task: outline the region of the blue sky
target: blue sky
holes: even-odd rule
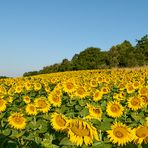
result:
[[[148,0],[0,0],[0,75],[12,76],[14,77],[21,76],[24,72],[42,69],[45,66],[61,62],[65,58],[71,59],[73,55],[91,46],[100,48],[103,50],[108,50],[112,46],[120,43],[125,40],[129,40],[134,45],[136,44],[135,40],[140,38],[146,34],[148,34],[148,8],[147,10]]]

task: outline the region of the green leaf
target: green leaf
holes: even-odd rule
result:
[[[8,141],[8,142],[4,144],[4,148],[18,148],[18,145],[13,141]]]
[[[74,145],[72,142],[71,143],[67,137],[66,137],[61,140],[59,145]]]
[[[127,144],[122,148],[138,148],[138,146],[134,144],[129,143],[131,144]]]
[[[83,117],[87,116],[89,113],[89,112],[88,108],[84,108],[80,111],[80,115]]]
[[[8,136],[11,134],[11,129],[7,128],[8,129],[5,129],[2,131],[3,135]]]
[[[111,128],[111,122],[109,121],[105,121],[101,122],[101,127],[100,125],[99,129],[104,131],[112,129]]]
[[[52,144],[50,140],[48,139],[44,139],[41,143],[41,145],[45,148],[49,148],[51,145]]]
[[[107,144],[102,142],[96,142],[98,143],[94,143],[92,146],[92,148],[112,148],[112,145],[111,144]]]

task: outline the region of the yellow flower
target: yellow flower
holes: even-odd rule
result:
[[[101,91],[97,90],[93,93],[93,99],[94,101],[98,101],[102,99],[103,93]]]
[[[129,94],[134,92],[135,90],[132,84],[127,84],[126,88],[127,90],[128,95]]]
[[[8,121],[11,127],[15,128],[16,129],[21,129],[19,130],[24,129],[25,129],[26,125],[26,120],[23,116],[23,114],[19,113],[13,113],[12,115],[8,117]]]
[[[7,103],[4,99],[0,98],[0,113],[4,111],[5,111],[6,107],[6,103]]]
[[[35,82],[34,85],[34,89],[35,91],[39,91],[42,87],[42,86],[39,82]]]
[[[23,91],[23,87],[21,85],[17,85],[15,88],[15,93],[21,93]]]
[[[109,88],[107,87],[103,87],[102,86],[101,91],[103,94],[108,94],[109,92]]]
[[[89,115],[84,118],[87,119],[94,119],[101,120],[102,116],[102,111],[100,107],[94,107],[93,105],[87,104],[87,106],[89,110]]]
[[[136,96],[132,97],[131,96],[128,100],[128,107],[131,109],[136,111],[137,110],[142,108],[143,106],[143,102],[141,98],[142,97]]]
[[[71,119],[69,125],[68,134],[70,141],[78,146],[80,146],[84,143],[85,145],[89,145],[93,143],[93,139],[99,140],[98,135],[96,128],[84,121],[80,119]]]
[[[30,115],[37,115],[37,110],[34,104],[27,104],[26,109],[27,114]]]
[[[76,87],[76,85],[74,81],[67,81],[63,84],[64,86],[63,87],[64,91],[70,93],[75,91]]]
[[[123,124],[119,122],[118,123],[114,123],[111,127],[111,130],[107,130],[108,136],[108,137],[112,143],[117,144],[118,146],[122,145],[121,146],[128,144],[127,143],[132,141],[133,139],[133,133],[131,129],[124,124]]]
[[[138,127],[133,129],[135,135],[134,139],[134,143],[138,144],[142,144],[144,141],[144,143],[148,143],[148,126],[144,125],[139,125]]]
[[[122,105],[117,101],[111,101],[107,103],[106,111],[109,116],[115,118],[117,118],[123,115],[123,111],[124,109]]]
[[[58,131],[62,131],[66,129],[67,129],[68,124],[68,120],[63,114],[59,114],[55,112],[53,114],[52,112],[51,119],[51,124],[54,129]]]
[[[29,96],[25,96],[24,95],[23,100],[26,104],[30,103],[30,101],[31,101]]]
[[[48,101],[44,98],[43,97],[41,98],[36,98],[34,102],[35,102],[35,105],[40,112],[47,113],[50,109],[50,105]]]
[[[56,94],[57,93],[50,93],[50,96],[49,94],[48,99],[51,104],[56,107],[60,107],[62,102],[61,96]]]
[[[26,81],[24,85],[26,89],[27,91],[28,89],[28,91],[32,89],[32,83],[30,81]]]
[[[86,97],[86,92],[83,86],[78,86],[76,89],[75,93],[74,91],[74,96],[76,96],[80,98],[81,99]]]
[[[146,96],[148,93],[148,88],[147,88],[143,86],[144,87],[139,88],[139,90],[138,91],[141,96]]]
[[[148,106],[148,95],[144,95],[146,96],[138,96],[141,97],[143,104],[143,106],[146,106],[144,107]]]

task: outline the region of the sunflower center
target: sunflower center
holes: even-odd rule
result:
[[[145,137],[147,137],[148,135],[148,128],[144,126],[145,127],[142,127],[136,130],[136,136],[140,138]]]
[[[80,136],[89,136],[90,133],[88,128],[86,127],[87,128],[76,126],[76,125],[72,127],[71,130],[75,135]]]
[[[93,112],[97,114],[100,114],[100,109],[93,109]]]
[[[127,130],[121,127],[117,127],[113,132],[114,135],[118,138],[124,138],[127,134]]]
[[[66,120],[64,119],[59,115],[57,115],[56,119],[55,119],[57,124],[60,126],[65,126],[66,124]]]
[[[34,106],[30,106],[30,108],[29,109],[34,112],[35,111],[35,107]]]
[[[59,102],[59,100],[60,100],[58,96],[54,96],[56,97],[53,97],[53,101],[55,102]]]
[[[133,106],[140,105],[140,103],[138,99],[137,98],[133,98],[131,101],[131,103]]]
[[[110,109],[111,109],[112,112],[118,112],[120,109],[119,105],[115,104],[113,104]]]
[[[77,91],[78,94],[83,95],[84,93],[84,89],[83,88],[79,88]]]
[[[15,116],[14,119],[15,124],[21,125],[23,122],[24,121],[22,117],[20,116]]]
[[[130,91],[134,90],[133,89],[133,86],[129,86],[128,89]]]
[[[148,97],[147,96],[143,96],[142,98],[144,103],[148,104]]]
[[[1,98],[0,100],[0,106],[1,108],[4,104],[3,100]]]
[[[147,90],[146,88],[142,88],[140,92],[142,94],[146,94]]]
[[[95,95],[96,99],[99,95],[99,92],[96,92]]]
[[[46,102],[43,100],[39,100],[38,103],[39,107],[44,108],[47,106]]]
[[[134,85],[136,87],[140,84],[137,82],[135,82]]]
[[[67,87],[68,89],[72,89],[73,88],[73,84],[71,83],[67,83]]]

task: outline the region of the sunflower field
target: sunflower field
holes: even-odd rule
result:
[[[114,148],[118,147],[135,148],[144,148],[148,147],[148,68],[138,68],[136,69],[119,69],[97,70],[88,70],[82,71],[64,72],[40,75],[29,77],[20,77],[16,78],[0,79],[0,148],[78,148]]]

